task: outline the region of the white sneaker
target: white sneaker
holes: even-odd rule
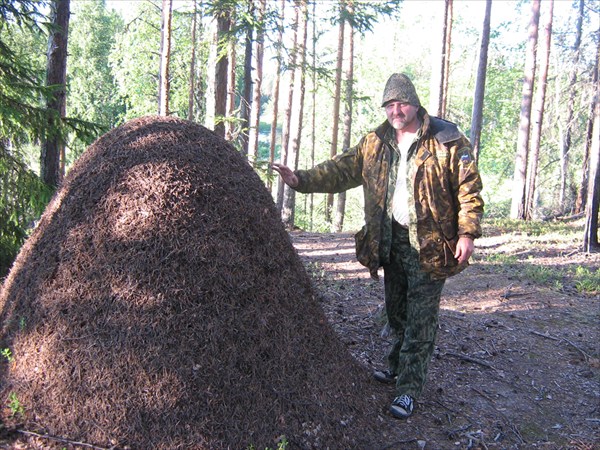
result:
[[[408,395],[402,395],[395,398],[390,408],[390,411],[392,415],[398,418],[404,419],[409,417],[412,413],[414,408],[414,402],[413,398]]]

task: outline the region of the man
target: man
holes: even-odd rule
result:
[[[480,221],[483,213],[482,184],[468,139],[460,132],[455,124],[430,116],[422,106],[412,81],[405,74],[393,74],[386,83],[382,104],[388,120],[361,139],[358,145],[311,169],[294,171],[281,164],[274,164],[274,168],[289,186],[299,192],[339,192],[362,185],[365,199],[365,225],[355,237],[357,258],[377,280],[379,267],[383,267],[386,311],[389,324],[395,334],[395,340],[388,356],[389,370],[375,371],[376,380],[396,384],[397,394],[389,410],[397,418],[407,418],[412,414],[415,401],[420,395],[425,384],[428,365],[434,350],[441,292],[446,278],[459,272],[466,267],[474,248],[473,240],[481,235]]]

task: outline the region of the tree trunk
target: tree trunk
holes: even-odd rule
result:
[[[227,119],[224,123],[225,131],[225,138],[227,141],[231,141],[235,140],[236,134],[236,121],[234,120],[236,113],[236,70],[237,60],[236,45],[237,43],[235,39],[230,39],[228,45],[228,58],[227,81],[226,115]],[[232,24],[235,20],[232,16],[231,20]]]
[[[290,144],[288,157],[288,161],[292,164],[294,169],[298,169],[299,153],[302,132],[305,86],[305,66],[307,34],[307,0],[296,0],[296,7],[298,11],[298,28],[302,34],[296,49],[298,54],[295,70],[296,74],[295,79],[299,81],[295,84],[293,99],[293,113],[290,130]],[[295,212],[295,191],[286,185],[284,192],[284,199],[282,211],[282,220],[287,229],[291,230],[294,226]]]
[[[317,40],[316,23],[316,2],[313,2],[312,27],[312,107],[311,140],[310,163],[311,169],[315,164],[316,140],[316,117],[317,103],[316,99],[317,85],[317,79],[316,44]],[[308,207],[309,213],[309,230],[313,232],[314,210],[314,193],[310,193],[309,203]]]
[[[270,192],[272,187],[272,164],[275,160],[275,155],[278,117],[279,111],[279,96],[281,75],[282,59],[283,32],[284,24],[285,0],[281,0],[279,23],[277,31],[277,40],[275,45],[276,51],[276,74],[272,92],[273,106],[273,112],[271,124],[270,135],[269,164],[268,169],[267,186]]]
[[[589,182],[587,195],[586,216],[586,221],[584,233],[584,251],[589,252],[600,251],[600,246],[598,238],[598,221],[600,198],[600,89],[596,83],[595,88],[595,103],[593,140],[590,155],[590,161]],[[598,70],[598,58],[596,61],[596,73]]]
[[[572,138],[572,132],[574,125],[574,105],[576,93],[577,71],[580,55],[580,49],[581,45],[583,20],[585,4],[585,0],[579,0],[579,12],[577,20],[575,42],[573,48],[573,56],[571,64],[571,70],[568,83],[569,95],[567,102],[565,127],[561,144],[560,161],[560,175],[559,204],[561,208],[565,208],[565,201],[567,186],[567,182],[569,159],[569,154]]]
[[[291,122],[292,108],[296,71],[293,69],[296,67],[298,59],[298,39],[299,11],[297,5],[294,8],[294,22],[292,26],[293,32],[293,39],[292,50],[290,53],[290,62],[289,67],[291,67],[289,78],[289,87],[285,113],[282,129],[280,163],[290,166],[292,164],[288,158],[289,138]],[[284,193],[286,186],[280,176],[278,179],[277,204],[278,209],[283,213]]]
[[[194,103],[195,89],[196,67],[196,49],[197,19],[197,0],[193,0],[193,11],[191,29],[191,49],[188,92],[188,112],[187,116],[188,120],[192,121],[194,117]]]
[[[41,148],[40,168],[42,181],[52,187],[57,187],[60,181],[60,155],[64,142],[60,131],[61,119],[65,117],[66,105],[66,76],[68,35],[70,12],[70,0],[54,0],[52,4],[52,27],[48,42],[46,86],[56,86],[56,90],[47,103],[49,118],[50,131],[46,136]]]
[[[344,0],[340,0],[340,14],[338,34],[338,43],[337,58],[336,73],[333,104],[332,125],[332,134],[330,152],[330,157],[334,157],[338,150],[338,139],[341,93],[343,58],[345,27],[344,8],[345,10]],[[325,215],[325,219],[327,223],[332,223],[332,215],[334,200],[334,194],[328,194]]]
[[[586,130],[585,148],[582,169],[582,177],[581,186],[579,190],[574,213],[579,214],[583,212],[587,205],[587,193],[589,182],[589,165],[592,145],[593,141],[594,123],[594,113],[597,100],[598,102],[597,96],[593,96],[591,103],[590,112],[587,123]],[[600,59],[600,39],[597,43],[595,66],[590,77],[592,82],[591,85],[597,88],[599,80],[598,73],[598,66]],[[596,133],[598,133],[598,129],[596,129]]]
[[[258,5],[256,19],[258,23],[255,47],[255,60],[256,66],[254,72],[252,108],[250,114],[250,123],[248,153],[252,162],[258,160],[259,154],[260,111],[261,109],[261,104],[263,68],[264,42],[264,17],[266,6],[266,0],[258,0]]]
[[[533,0],[532,5],[532,14],[529,26],[529,34],[527,43],[521,106],[514,174],[512,200],[510,217],[513,219],[524,219],[525,187],[526,180],[527,162],[529,147],[530,123],[534,82],[536,67],[536,51],[537,45],[540,10],[540,0]]]
[[[344,114],[343,147],[343,151],[347,151],[351,144],[351,131],[353,107],[353,71],[354,67],[353,63],[354,51],[354,31],[351,23],[348,23],[347,31],[348,35],[348,45],[346,75],[346,106]],[[343,228],[345,212],[346,198],[346,192],[343,192],[338,195],[336,212],[333,227],[334,232],[341,232]],[[350,16],[353,14],[353,6],[350,0],[348,4],[348,12]]]
[[[433,116],[442,117],[444,90],[445,83],[446,59],[448,55],[447,45],[448,43],[448,28],[451,4],[451,0],[445,0],[442,21],[442,31],[440,45],[433,53],[432,67],[431,90],[428,112]],[[439,50],[439,54],[435,52]]]
[[[170,83],[169,76],[169,64],[171,48],[171,34],[172,0],[162,0],[162,7],[161,35],[160,58],[159,83],[159,103],[158,114],[161,116],[167,116],[169,113],[169,87]]]
[[[480,143],[483,115],[483,109],[485,90],[485,86],[487,71],[488,52],[490,37],[490,32],[491,12],[492,0],[486,0],[486,6],[481,41],[475,90],[471,123],[471,131],[470,136],[475,160],[479,161]]]
[[[451,40],[453,17],[453,0],[446,0],[446,18],[444,38],[444,45],[443,68],[441,88],[440,105],[440,117],[444,118],[446,115],[450,68]]]
[[[540,56],[540,69],[538,77],[538,85],[535,106],[533,109],[533,119],[531,132],[530,153],[528,159],[528,163],[527,184],[525,202],[525,219],[530,221],[533,217],[533,212],[536,189],[537,173],[540,149],[545,103],[551,43],[554,0],[549,0],[549,9],[547,15],[547,20],[543,27],[544,31],[542,53]]]
[[[253,24],[247,23],[244,62],[243,93],[240,105],[240,152],[244,157],[248,158],[249,138],[250,114],[252,99],[252,65],[253,43]],[[257,0],[250,0],[248,13],[250,17],[254,17],[255,6],[254,3]]]
[[[224,119],[226,115],[227,97],[227,74],[228,64],[227,51],[228,39],[227,34],[230,30],[231,24],[231,15],[228,10],[224,9],[216,13],[217,27],[217,59],[215,67],[214,94],[215,92],[214,125],[214,130],[216,134],[224,138],[225,132]]]

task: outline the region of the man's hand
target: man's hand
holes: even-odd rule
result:
[[[299,182],[298,178],[290,168],[282,164],[276,163],[272,163],[272,169],[279,173],[283,180],[289,187],[293,188],[297,187]]]
[[[456,250],[454,256],[458,261],[461,264],[467,261],[473,253],[474,249],[474,244],[473,240],[469,237],[465,236],[461,236],[457,243]]]

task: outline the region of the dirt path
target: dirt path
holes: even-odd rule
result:
[[[498,234],[477,241],[477,254],[471,267],[447,282],[443,292],[436,350],[430,366],[429,379],[414,415],[408,421],[397,421],[386,412],[395,390],[390,386],[373,387],[390,400],[381,404],[382,433],[388,449],[600,449],[600,306],[599,295],[579,294],[567,279],[556,289],[522,276],[530,257],[538,264],[554,268],[582,266],[598,271],[600,255],[585,255],[572,249],[573,242],[554,240],[539,242],[527,236],[507,236]],[[353,355],[369,370],[384,367],[389,341],[379,335],[382,329],[381,308],[383,296],[383,281],[371,281],[366,270],[355,261],[352,235],[293,232],[292,240],[322,296],[322,305],[332,325]],[[517,268],[509,271],[499,255],[511,255]]]

